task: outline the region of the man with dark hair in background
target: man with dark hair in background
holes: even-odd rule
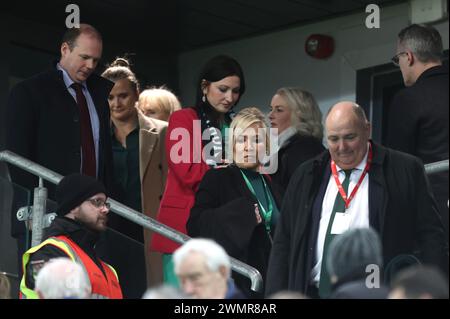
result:
[[[7,133],[6,148],[15,153],[63,175],[78,172],[100,179],[110,189],[112,176],[112,153],[109,132],[109,108],[107,99],[113,83],[93,73],[102,54],[102,39],[100,33],[92,26],[82,23],[80,27],[67,30],[63,37],[60,48],[61,58],[51,69],[20,82],[12,90],[9,97],[7,109]],[[18,255],[19,261],[27,245],[25,226],[16,220],[16,209],[28,203],[20,203],[19,192],[15,192],[12,211],[12,236],[18,239]],[[38,179],[30,174],[13,166],[9,166],[10,174],[13,182],[32,191],[38,184]],[[54,199],[54,185],[48,185],[50,198]]]
[[[390,106],[388,127],[386,143],[388,147],[409,153],[420,158],[425,164],[444,160],[449,158],[449,94],[448,87],[449,83],[448,66],[442,65],[443,46],[441,37],[438,31],[430,26],[413,24],[403,29],[398,35],[397,52],[392,61],[400,68],[406,88],[399,92],[394,98]],[[430,175],[429,179],[433,190],[448,238],[448,203],[449,194],[448,183],[449,175],[448,170],[444,172]]]

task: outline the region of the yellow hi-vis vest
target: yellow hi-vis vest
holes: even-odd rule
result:
[[[26,286],[26,268],[31,255],[46,245],[52,245],[62,250],[72,261],[76,262],[82,266],[90,281],[92,289],[91,294],[91,298],[95,299],[122,298],[121,288],[120,287],[117,274],[113,267],[101,261],[106,277],[106,279],[100,269],[84,251],[70,239],[65,236],[59,236],[55,237],[51,237],[40,244],[31,248],[24,254],[22,259],[23,275],[20,286],[20,299],[35,299],[39,298],[38,293]]]

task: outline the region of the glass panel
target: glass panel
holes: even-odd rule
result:
[[[31,237],[29,233],[25,230],[24,222],[18,221],[16,215],[17,211],[20,207],[29,206],[32,199],[31,192],[25,188],[15,184],[0,176],[0,271],[6,272],[11,284],[11,298],[18,298],[18,293],[19,281],[21,277],[21,257],[27,248],[27,243]]]

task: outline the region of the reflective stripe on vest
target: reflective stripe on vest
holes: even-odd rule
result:
[[[24,299],[34,298],[38,298],[37,293],[26,286],[25,278],[26,274],[26,267],[29,261],[30,255],[36,252],[44,246],[48,244],[55,246],[63,251],[75,262],[80,264],[91,282],[92,290],[91,298],[97,299],[122,298],[122,295],[117,274],[113,267],[101,261],[100,262],[104,272],[104,274],[101,270],[83,250],[79,246],[66,236],[58,236],[56,237],[51,237],[39,245],[32,248],[25,253],[23,257],[23,265],[24,275],[22,279],[20,287],[21,293],[20,297]]]
[[[33,290],[27,287],[25,277],[26,279],[26,267],[29,261],[31,255],[46,245],[52,245],[60,249],[66,253],[71,260],[77,262],[83,266],[79,259],[77,257],[74,251],[64,242],[62,240],[51,237],[40,244],[33,247],[28,250],[24,254],[22,258],[22,264],[23,276],[21,280],[20,287],[20,299],[38,299],[39,297],[37,293]]]

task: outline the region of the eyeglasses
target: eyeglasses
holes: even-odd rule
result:
[[[109,211],[110,207],[110,203],[107,202],[102,199],[98,198],[93,198],[85,200],[89,202],[93,205],[93,206],[97,208],[101,208],[106,207]]]
[[[408,52],[404,51],[402,52],[401,52],[397,54],[393,57],[391,58],[391,62],[392,61],[394,65],[399,66],[399,60],[400,56],[407,53]]]

